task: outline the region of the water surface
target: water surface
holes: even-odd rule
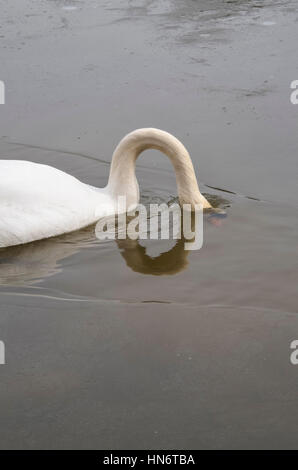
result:
[[[1,32],[2,78],[6,84],[6,105],[0,107],[1,133],[0,146],[1,158],[24,159],[51,164],[97,187],[106,185],[113,148],[125,133],[137,127],[152,126],[166,129],[181,139],[191,153],[203,193],[227,212],[227,218],[204,217],[204,244],[202,250],[186,252],[182,241],[98,241],[92,226],[79,232],[0,251],[0,339],[6,343],[6,365],[0,367],[1,448],[104,448],[117,449],[168,448],[297,448],[297,370],[290,362],[290,342],[298,337],[297,286],[297,196],[297,108],[290,103],[290,82],[297,78],[296,42],[298,10],[296,2],[194,1],[97,2],[42,0],[36,6],[26,0],[13,4],[0,1],[3,17]],[[156,152],[146,152],[137,162],[143,202],[170,202],[176,197],[175,177],[167,159]]]

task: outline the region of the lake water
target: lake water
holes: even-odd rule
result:
[[[182,241],[98,241],[91,227],[75,233],[22,246],[0,250],[0,340],[5,342],[6,364],[0,366],[0,448],[37,449],[93,448],[102,449],[166,449],[297,448],[298,422],[298,367],[290,363],[290,343],[298,338],[297,281],[298,266],[297,137],[298,107],[290,103],[290,83],[298,78],[297,43],[298,4],[294,1],[118,1],[112,2],[42,0],[35,5],[27,0],[13,3],[1,1],[2,21],[0,32],[1,77],[6,87],[6,104],[0,107],[0,158],[30,160],[50,164],[98,187],[106,185],[113,148],[126,133],[138,127],[155,126],[175,134],[191,153],[202,192],[228,214],[224,219],[204,215],[204,244],[200,251],[185,251]],[[144,203],[172,201],[176,196],[175,176],[167,158],[151,150],[140,157],[137,172]]]

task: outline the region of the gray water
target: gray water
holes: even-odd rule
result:
[[[0,48],[1,60],[0,78],[6,84],[6,104],[0,106],[0,158],[31,160],[51,164],[97,187],[106,185],[112,151],[122,136],[134,128],[152,126],[164,129],[179,137],[192,155],[202,192],[228,214],[225,220],[204,216],[204,245],[200,251],[185,252],[182,241],[172,244],[159,241],[98,241],[92,227],[72,234],[0,251],[0,338],[6,346],[6,365],[0,365],[0,447],[6,449],[63,449],[67,448],[158,449],[297,448],[298,414],[298,367],[290,364],[290,342],[298,338],[297,281],[297,197],[297,133],[298,107],[290,103],[290,82],[298,78],[297,47],[298,4],[294,1],[120,1],[109,2],[53,0],[1,2]],[[144,202],[169,202],[176,197],[175,177],[167,159],[152,150],[138,159],[138,177]]]

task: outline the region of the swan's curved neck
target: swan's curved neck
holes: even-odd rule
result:
[[[124,196],[129,199],[128,204],[138,203],[139,197],[138,185],[135,174],[135,162],[140,153],[147,149],[156,149],[167,155],[171,161],[175,169],[179,200],[181,204],[191,204],[193,208],[195,204],[203,204],[203,207],[211,207],[209,203],[200,192],[191,159],[187,151],[181,142],[172,135],[164,131],[150,128],[136,130],[130,133],[122,139],[116,148],[113,155],[109,179],[108,188],[113,197]]]

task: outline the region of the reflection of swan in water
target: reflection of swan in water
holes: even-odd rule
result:
[[[79,231],[57,237],[17,246],[0,249],[0,285],[14,285],[31,284],[60,272],[63,268],[62,261],[89,247],[98,247],[99,255],[102,248],[108,244],[114,244],[110,241],[103,243],[96,239],[94,233],[94,225]],[[164,241],[156,240],[150,245],[158,249],[154,257],[150,256],[140,240],[116,240],[118,248],[128,267],[135,272],[152,275],[173,274],[183,271],[188,266],[188,252],[184,248],[185,239],[181,239]],[[213,196],[213,205],[223,205],[224,201],[220,198],[216,201]],[[217,212],[212,210],[207,218],[216,216]]]
[[[90,227],[79,231],[54,238],[39,241],[24,245],[0,249],[0,285],[21,285],[25,283],[31,284],[60,272],[63,268],[62,261],[74,255],[82,249],[97,245],[100,254],[102,242],[98,242],[94,237],[94,227]],[[140,245],[140,240],[135,240],[126,239],[124,240],[116,240],[119,250],[126,263],[133,271],[151,275],[172,274],[179,272],[186,268],[188,252],[184,248],[184,243],[183,239],[177,240],[174,246],[170,247],[169,251],[161,253],[153,258],[146,253],[146,248]]]
[[[189,251],[185,249],[185,243],[190,242],[183,237],[176,239],[154,241],[151,246],[157,248],[158,252],[153,256],[149,255],[145,246],[138,240],[122,239],[117,239],[116,241],[121,254],[125,260],[128,267],[135,271],[143,274],[158,275],[170,275],[178,273],[184,270],[188,265],[188,257]],[[219,208],[210,209],[207,219],[210,223],[217,226],[221,225],[222,219],[226,217],[226,212]],[[213,198],[216,206],[226,200]],[[191,230],[194,231],[194,217],[191,218]],[[183,223],[181,219],[181,227]],[[181,234],[183,232],[181,228]]]
[[[157,149],[168,156],[175,170],[178,194],[180,204],[190,204],[193,210],[196,204],[200,204],[205,208],[211,208],[210,202],[200,193],[191,159],[187,151],[181,142],[169,133],[156,129],[147,129],[139,129],[129,134],[120,141],[113,155],[108,184],[105,188],[95,188],[81,182],[72,176],[48,165],[42,165],[26,161],[8,160],[0,160],[0,247],[5,247],[22,244],[71,232],[87,226],[96,222],[103,217],[126,211],[130,208],[136,207],[139,201],[139,187],[135,172],[135,164],[139,155],[146,149]],[[126,200],[123,208],[118,208],[118,196],[124,196]]]
[[[61,270],[61,261],[77,253],[82,247],[87,246],[93,241],[92,237],[93,231],[89,228],[80,231],[54,238],[47,239],[30,243],[25,245],[21,245],[0,249],[0,285],[32,283],[36,282],[46,277],[52,276]]]
[[[127,266],[131,268],[134,272],[138,272],[143,274],[158,275],[168,275],[175,274],[186,269],[188,262],[187,256],[189,252],[184,249],[185,240],[181,239],[176,240],[176,243],[168,251],[160,253],[158,256],[152,257],[146,253],[146,247],[142,246],[138,240],[131,240],[128,239],[124,240],[117,240],[117,244],[119,248],[121,255],[125,259]]]

